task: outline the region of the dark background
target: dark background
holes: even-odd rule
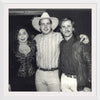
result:
[[[11,8],[9,11],[9,44],[10,46],[13,45],[14,41],[15,41],[16,31],[17,27],[20,26],[26,26],[30,32],[30,34],[35,35],[39,33],[39,32],[34,29],[32,25],[32,21],[31,21],[34,16],[41,16],[41,14],[43,11],[47,11],[48,12],[50,16],[55,17],[57,17],[60,21],[63,18],[69,18],[73,19],[73,20],[75,23],[75,34],[77,35],[82,34],[86,34],[89,38],[91,42],[91,9],[25,9],[27,10],[23,9],[18,9],[17,13],[15,13],[13,12],[17,10],[15,9],[14,8],[12,13],[11,11],[13,10]],[[56,27],[58,28],[54,31],[59,31],[59,27]],[[24,13],[23,12],[19,12],[24,10],[25,11],[28,11]],[[31,11],[35,11],[33,12],[31,14]],[[38,12],[41,11],[40,13],[35,13]],[[27,12],[30,11],[30,13]]]

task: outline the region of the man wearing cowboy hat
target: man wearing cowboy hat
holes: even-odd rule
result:
[[[54,17],[50,17],[48,13],[46,12],[45,12],[40,16],[42,17],[36,17],[32,20],[32,24],[35,29],[40,32],[42,33],[38,35],[33,39],[36,41],[37,52],[36,53],[36,58],[38,69],[36,73],[36,85],[37,91],[60,91],[60,82],[58,72],[58,60],[60,51],[59,49],[59,45],[62,40],[63,40],[62,35],[58,32],[54,32],[54,31],[58,25],[59,21],[58,22],[58,18]]]

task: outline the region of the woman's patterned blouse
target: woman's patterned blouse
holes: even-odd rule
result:
[[[17,50],[17,52],[15,52],[15,56],[17,57],[17,61],[19,64],[18,68],[19,66],[18,70],[17,75],[19,77],[23,77],[23,78],[32,76],[35,72],[35,70],[34,66],[35,68],[34,63],[35,57],[36,53],[35,55],[36,50],[35,41],[31,42],[28,42],[28,44],[31,50],[27,55],[26,57],[26,55],[21,53]]]

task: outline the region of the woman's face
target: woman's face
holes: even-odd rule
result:
[[[20,29],[18,34],[18,38],[19,42],[23,42],[22,43],[26,42],[28,38],[28,34],[26,30],[24,29]]]

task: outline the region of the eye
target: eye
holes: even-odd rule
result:
[[[62,28],[65,28],[65,26],[62,26]]]
[[[50,23],[47,23],[47,25],[50,25]]]
[[[23,35],[26,35],[26,32],[23,32]]]
[[[18,33],[18,36],[21,36],[21,33]]]
[[[43,23],[39,24],[42,26],[45,24]]]
[[[71,25],[68,25],[68,27],[71,27]]]

